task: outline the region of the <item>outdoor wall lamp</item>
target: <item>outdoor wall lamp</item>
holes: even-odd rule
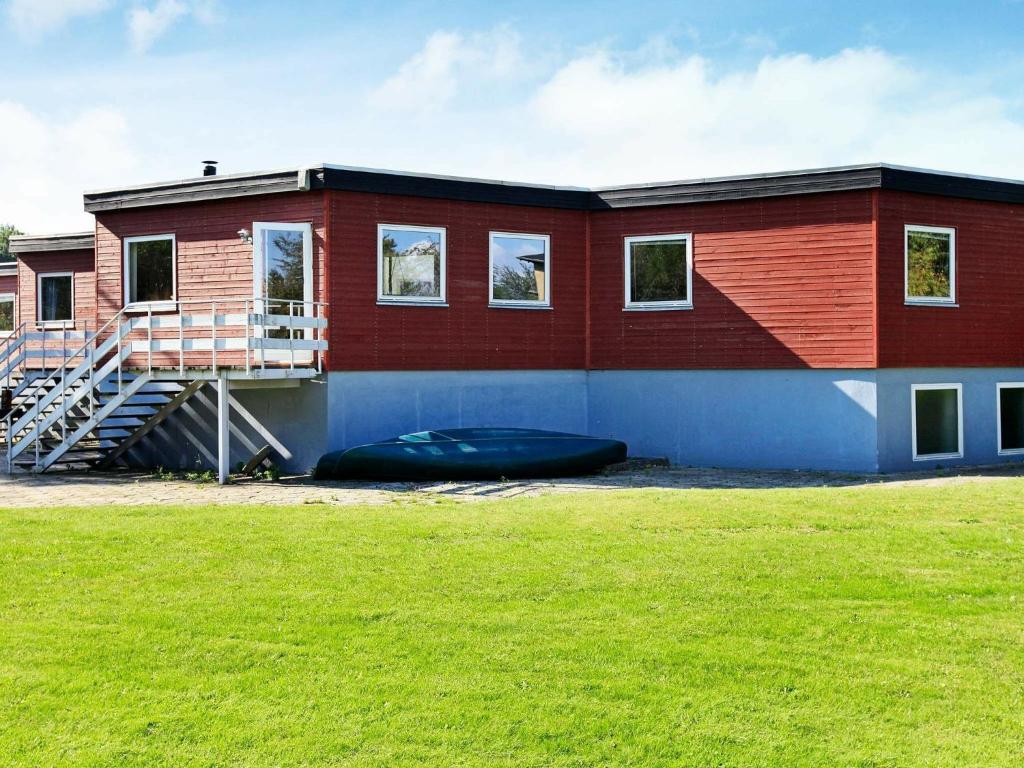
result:
[[[243,243],[252,244],[252,235],[248,229],[242,228],[237,231],[238,236]]]

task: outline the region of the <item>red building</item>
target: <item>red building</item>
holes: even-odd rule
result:
[[[699,465],[877,470],[1008,460],[1024,451],[1024,342],[1015,248],[1024,219],[1024,183],[876,165],[592,190],[385,172],[326,165],[287,171],[205,177],[85,194],[85,206],[96,218],[94,251],[64,238],[17,238],[19,319],[42,335],[24,346],[51,347],[57,333],[82,333],[82,344],[108,342],[104,355],[124,356],[117,369],[165,384],[173,407],[154,425],[128,423],[95,448],[99,458],[180,465],[226,453],[211,425],[226,410],[242,423],[225,425],[237,457],[270,438],[279,464],[306,470],[321,452],[420,429],[491,424],[559,429],[625,438],[634,452]],[[22,454],[35,446],[28,435],[43,413],[20,419]],[[52,369],[50,384],[84,363],[88,350]]]

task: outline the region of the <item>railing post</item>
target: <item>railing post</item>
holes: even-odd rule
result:
[[[118,395],[122,391],[123,384],[122,361],[123,363],[122,344],[123,337],[122,328],[122,322],[115,318],[116,326],[116,348],[117,366],[118,388]]]
[[[62,327],[62,334],[61,338],[63,359],[61,366],[61,427],[62,443],[66,438],[66,431],[67,401],[66,396],[67,374],[67,327],[66,323]]]
[[[184,328],[183,305],[179,301],[177,305],[178,315],[179,345],[179,375],[184,377]]]
[[[211,340],[212,344],[211,355],[211,364],[212,372],[215,376],[217,372],[217,353],[216,310],[216,306],[217,302],[215,300],[211,302],[211,330]]]
[[[247,298],[244,302],[245,322],[245,338],[244,343],[245,349],[244,353],[245,357],[245,368],[247,376],[251,373],[250,349],[249,345],[250,341],[250,302]]]
[[[153,332],[152,322],[153,318],[152,311],[152,305],[147,306],[147,370],[148,374],[152,375]]]
[[[289,366],[290,370],[294,370],[295,364],[294,337],[294,300],[289,300],[288,336],[289,344]]]

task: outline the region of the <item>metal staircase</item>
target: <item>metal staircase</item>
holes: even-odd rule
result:
[[[310,378],[322,371],[322,353],[326,350],[324,305],[314,302],[221,299],[178,302],[157,312],[123,310],[94,332],[20,328],[0,346],[0,380],[6,393],[2,429],[7,471],[43,471],[60,468],[108,468],[120,463],[155,430],[207,384],[216,382],[227,418],[227,390],[233,380],[261,381]],[[220,459],[221,478],[226,477],[226,457]]]

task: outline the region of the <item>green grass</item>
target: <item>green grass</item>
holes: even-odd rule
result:
[[[1020,766],[1024,750],[1024,480],[947,487],[607,493],[476,504],[419,500],[379,507],[74,509],[0,511],[0,765],[219,766],[259,765],[450,766]]]

